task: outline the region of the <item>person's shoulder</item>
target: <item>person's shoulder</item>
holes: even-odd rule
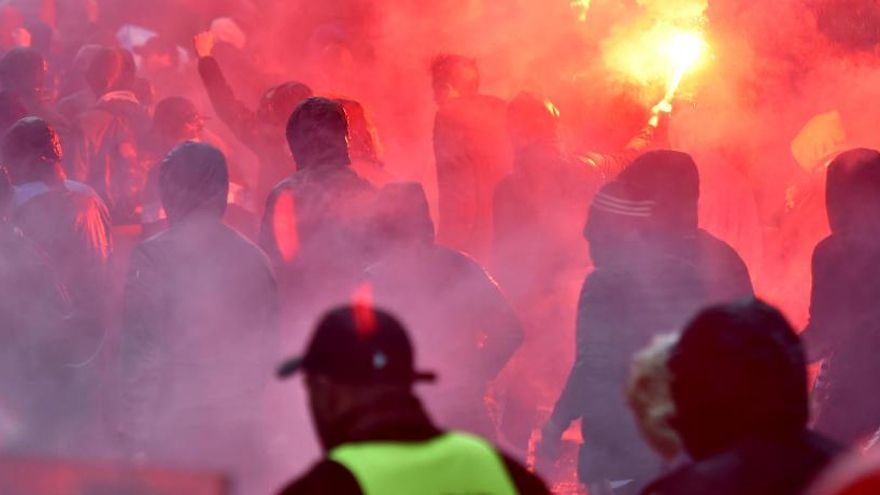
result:
[[[307,495],[323,494],[346,495],[359,495],[363,493],[355,477],[342,465],[330,460],[324,460],[314,465],[307,473],[292,481],[278,492],[278,495]]]

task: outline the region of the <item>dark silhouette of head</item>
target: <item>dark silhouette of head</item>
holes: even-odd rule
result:
[[[748,439],[762,438],[766,439],[785,438],[803,433],[808,419],[806,360],[800,339],[786,319],[778,310],[759,300],[749,300],[711,307],[700,312],[686,327],[670,358],[671,390],[676,410],[672,423],[680,435],[687,452],[697,460],[725,451]]]
[[[827,171],[826,194],[826,208],[830,226],[833,233],[854,238],[876,238],[880,228],[880,152],[868,149],[854,149],[842,153],[831,162]]]
[[[406,247],[414,245],[430,245],[434,243],[435,232],[424,190],[420,184],[414,182],[389,184],[383,187],[376,198],[375,209],[373,217],[374,233],[380,241],[394,247]]]
[[[4,89],[18,93],[23,98],[36,100],[41,98],[44,92],[47,72],[46,60],[37,50],[29,48],[16,48],[6,53],[0,60],[0,84]]]
[[[288,121],[291,115],[300,103],[313,96],[312,90],[304,84],[296,81],[290,81],[272,87],[265,91],[260,100],[258,110],[258,117],[260,121],[273,127],[283,127]]]
[[[300,104],[290,117],[287,126],[286,137],[295,161],[300,169],[316,167],[344,167],[350,165],[348,146],[348,126],[344,109],[340,103],[322,97],[312,97]]]
[[[159,190],[161,200],[169,220],[173,224],[193,216],[198,216],[221,219],[226,210],[229,185],[229,175],[226,160],[222,152],[208,144],[189,141],[178,145],[165,157],[160,166],[159,177]]]
[[[698,228],[698,205],[700,192],[698,168],[690,155],[681,152],[666,150],[649,151],[638,157],[620,173],[617,180],[644,191],[648,198],[656,202],[655,211],[655,223],[664,233],[681,234],[690,234]]]
[[[589,244],[592,261],[598,267],[631,262],[633,257],[642,252],[645,240],[645,234],[653,214],[654,202],[645,199],[619,181],[613,181],[602,187],[591,203],[587,224],[583,233]]]
[[[197,108],[189,99],[182,97],[169,97],[160,101],[156,106],[153,119],[153,130],[166,140],[176,142],[198,139],[204,126],[204,121]]]
[[[111,91],[132,89],[135,77],[134,61],[127,56],[128,52],[121,49],[103,47],[93,55],[84,75],[89,87],[97,97]]]
[[[438,105],[443,105],[448,101],[457,97],[476,94],[480,87],[480,73],[475,60],[458,55],[448,54],[442,54],[433,59],[430,67],[435,100]]]
[[[397,318],[384,310],[373,307],[364,301],[352,304],[335,308],[322,317],[312,335],[303,355],[285,361],[279,370],[279,377],[286,378],[298,372],[305,373],[310,410],[321,442],[325,449],[330,449],[346,441],[351,429],[358,426],[364,415],[382,411],[387,402],[412,399],[413,384],[420,381],[432,381],[433,374],[416,371],[414,364],[414,350],[407,331]]]
[[[34,181],[40,181],[50,184],[56,184],[61,182],[66,178],[60,163],[63,155],[59,137],[56,131],[44,121],[37,117],[24,117],[7,130],[3,140],[2,153],[3,160],[13,183],[17,185]]]
[[[523,92],[517,95],[508,105],[507,120],[508,131],[515,151],[535,145],[541,145],[556,146],[558,139],[558,114],[550,102],[532,93]]]

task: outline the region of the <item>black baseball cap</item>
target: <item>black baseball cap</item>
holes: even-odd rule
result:
[[[412,344],[402,324],[388,312],[368,305],[355,304],[338,307],[325,314],[320,321],[303,355],[289,359],[280,365],[277,372],[279,378],[284,379],[294,375],[300,371],[325,375],[338,382],[356,385],[383,384],[408,384],[434,381],[436,377],[433,373],[415,371]]]

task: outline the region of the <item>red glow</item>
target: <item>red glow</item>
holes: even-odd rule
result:
[[[375,332],[377,327],[376,315],[373,309],[373,287],[369,282],[365,282],[356,288],[352,296],[352,302],[357,333],[363,338],[367,338]]]
[[[294,198],[290,193],[284,192],[278,198],[274,206],[273,225],[272,224],[273,231],[281,257],[286,262],[291,262],[295,257],[299,249],[299,241],[296,223],[296,212]]]

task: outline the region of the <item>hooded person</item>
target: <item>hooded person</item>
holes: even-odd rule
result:
[[[497,97],[479,94],[480,74],[475,61],[462,56],[446,54],[436,57],[431,66],[432,83],[438,108],[434,123],[433,140],[439,199],[438,239],[442,244],[467,253],[485,264],[489,263],[491,254],[493,197],[497,183],[510,172],[512,159],[506,124],[506,103]]]
[[[806,429],[809,415],[806,362],[800,339],[780,312],[763,302],[751,299],[705,309],[688,323],[669,360],[669,368],[672,378],[670,387],[675,407],[672,423],[692,461],[654,482],[643,492],[648,495],[730,494],[771,495],[800,495],[840,451],[834,443]]]
[[[68,290],[77,313],[83,324],[84,340],[93,340],[97,335],[86,338],[87,333],[101,334],[112,293],[109,280],[112,248],[109,213],[101,198],[89,186],[67,179],[61,164],[63,152],[55,129],[37,117],[27,117],[20,120],[7,131],[2,141],[2,154],[15,190],[12,201],[11,214],[12,222],[45,253],[60,281]],[[97,345],[96,341],[85,347]]]
[[[254,481],[262,460],[258,446],[264,411],[259,406],[277,343],[277,295],[275,277],[267,259],[260,249],[222,221],[227,205],[229,178],[225,158],[220,151],[204,143],[186,142],[175,147],[160,164],[159,192],[170,223],[169,229],[139,244],[132,256],[125,289],[120,361],[122,381],[121,428],[132,454],[142,455],[148,462],[195,465],[205,469],[229,472],[245,487]]]
[[[516,315],[494,281],[476,261],[462,253],[435,243],[434,228],[423,189],[416,182],[386,185],[379,193],[373,213],[371,237],[381,244],[377,248],[379,261],[368,268],[367,275],[378,302],[394,311],[415,328],[414,339],[422,350],[425,362],[438,367],[454,358],[457,366],[449,368],[442,382],[435,389],[426,392],[426,400],[443,424],[491,438],[495,437],[495,429],[489,419],[484,399],[489,386],[522,342],[522,327]]]
[[[753,295],[752,284],[748,269],[740,256],[730,245],[703,229],[699,228],[698,205],[700,194],[700,180],[697,166],[691,157],[684,153],[666,150],[649,151],[638,157],[619,174],[618,180],[645,191],[654,203],[655,233],[659,246],[682,258],[694,260],[706,285],[708,301],[715,303],[730,301]]]
[[[584,441],[579,458],[579,478],[594,493],[635,493],[660,472],[661,460],[645,443],[630,413],[623,391],[628,381],[630,365],[635,354],[651,342],[654,336],[679,329],[706,300],[698,268],[688,260],[658,249],[651,233],[658,205],[646,191],[638,191],[616,180],[604,186],[593,200],[585,230],[595,267],[585,280],[578,305],[576,358],[566,384],[543,431],[539,452],[545,459],[557,456],[562,434],[574,420],[580,419]]]
[[[262,94],[256,110],[236,98],[234,91],[227,81],[214,54],[214,34],[207,32],[196,36],[194,41],[199,73],[206,92],[217,115],[241,143],[250,148],[259,159],[260,168],[255,193],[256,198],[261,202],[279,182],[292,174],[297,168],[284,141],[284,128],[290,116],[300,103],[313,95],[311,88],[298,81],[288,81],[269,88]]]
[[[268,198],[261,228],[260,243],[275,265],[285,289],[297,294],[296,301],[320,311],[331,303],[347,300],[368,261],[365,247],[368,210],[376,190],[352,170],[347,140],[348,128],[345,112],[339,103],[323,98],[310,98],[301,104],[289,119],[287,130],[288,143],[299,168],[295,173],[277,185]]]
[[[841,442],[852,445],[867,440],[880,425],[880,401],[871,391],[871,377],[880,372],[874,350],[880,342],[880,310],[876,303],[880,294],[880,272],[876,262],[880,253],[880,152],[866,149],[856,149],[842,153],[827,167],[826,204],[831,234],[815,247],[812,262],[813,283],[810,304],[810,321],[803,335],[813,360],[825,359],[817,388],[820,413],[815,426],[819,431]]]

